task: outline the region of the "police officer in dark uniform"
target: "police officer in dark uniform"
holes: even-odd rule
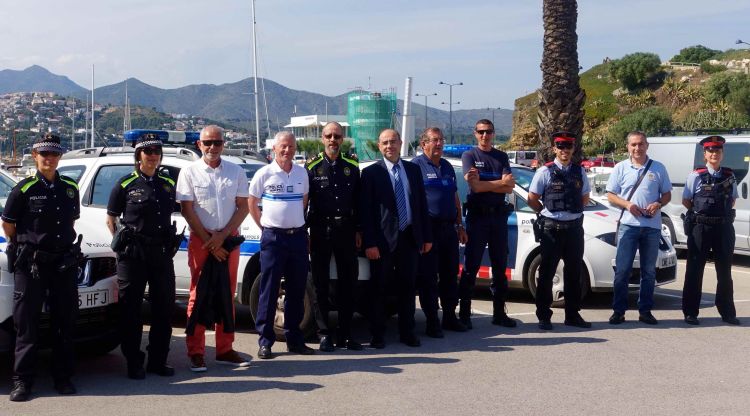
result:
[[[45,300],[49,310],[52,339],[52,373],[55,389],[61,394],[75,394],[76,390],[70,379],[73,373],[74,357],[72,334],[78,309],[77,274],[80,257],[80,243],[74,244],[76,237],[74,222],[79,218],[80,210],[78,187],[75,181],[58,173],[56,169],[63,151],[58,135],[50,133],[38,139],[32,146],[32,155],[36,163],[37,172],[34,176],[24,179],[15,186],[8,197],[2,217],[4,232],[10,243],[8,247],[9,266],[15,269],[14,305],[13,316],[16,333],[16,338],[13,386],[10,395],[10,401],[27,401],[31,392],[38,346],[40,316]]]
[[[705,167],[697,169],[688,175],[683,193],[682,203],[688,210],[685,221],[685,228],[688,239],[688,253],[683,293],[682,307],[686,324],[699,325],[698,315],[701,297],[703,274],[708,253],[712,250],[717,276],[717,285],[715,303],[723,321],[732,325],[739,325],[733,298],[733,283],[731,275],[732,258],[735,242],[735,232],[733,224],[735,216],[734,203],[738,196],[735,176],[731,169],[721,166],[724,152],[723,147],[726,140],[720,136],[709,136],[700,141],[704,149]]]
[[[592,325],[580,316],[581,276],[581,269],[583,265],[584,240],[583,227],[583,208],[588,204],[590,187],[583,168],[571,160],[576,140],[574,135],[566,132],[553,133],[555,160],[536,171],[529,188],[528,205],[539,214],[535,226],[535,235],[541,246],[541,261],[536,293],[536,312],[539,322],[539,328],[543,330],[553,330],[551,322],[552,282],[558,263],[562,259],[564,263],[563,277],[565,302],[565,325],[589,329]]]
[[[493,147],[492,142],[495,135],[494,126],[490,120],[483,119],[476,122],[474,133],[478,145],[462,155],[463,172],[470,189],[465,206],[467,210],[466,220],[468,239],[465,251],[464,267],[459,284],[459,294],[460,298],[459,319],[467,328],[471,329],[471,297],[476,278],[486,246],[488,248],[492,269],[491,289],[493,294],[493,324],[505,327],[515,327],[518,323],[506,315],[505,304],[508,288],[506,275],[508,248],[508,231],[507,222],[512,206],[506,202],[505,194],[512,192],[515,185],[507,154]]]
[[[171,222],[171,215],[175,205],[175,181],[158,169],[162,156],[162,143],[156,135],[146,134],[138,138],[135,145],[135,168],[133,172],[119,179],[112,189],[107,208],[107,226],[113,234],[117,233],[113,249],[118,255],[118,273],[120,316],[121,349],[127,361],[127,376],[132,379],[144,379],[146,371],[163,376],[174,375],[174,369],[166,364],[172,330],[171,321],[175,299],[175,278],[172,257],[175,251],[175,231]],[[145,354],[140,349],[143,328],[141,309],[146,283],[149,287],[149,297],[152,315],[148,349],[148,363],[144,371]]]
[[[428,211],[432,229],[433,241],[432,249],[420,256],[417,282],[420,304],[426,318],[426,335],[439,339],[444,337],[438,317],[438,298],[443,309],[442,328],[463,333],[468,329],[458,320],[455,311],[458,301],[458,289],[457,280],[459,264],[459,242],[463,244],[467,243],[467,237],[463,224],[457,189],[455,171],[451,163],[442,158],[443,153],[444,137],[442,131],[436,127],[429,127],[423,132],[419,141],[424,153],[411,161],[420,167],[425,188]]]
[[[357,160],[351,156],[342,153],[340,147],[343,142],[344,132],[342,126],[336,122],[330,122],[322,129],[322,142],[325,150],[306,164],[310,182],[308,223],[310,230],[311,269],[317,295],[318,305],[316,312],[319,329],[321,351],[330,352],[334,350],[333,336],[334,332],[329,326],[328,318],[331,307],[329,290],[330,284],[330,272],[329,268],[331,255],[335,256],[337,274],[336,287],[336,301],[338,308],[338,328],[335,332],[337,347],[352,350],[362,350],[362,345],[351,338],[350,325],[353,313],[354,294],[354,286],[358,276],[357,251],[361,245],[357,204],[359,199],[360,173]]]

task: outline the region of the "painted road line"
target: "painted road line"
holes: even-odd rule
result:
[[[654,293],[654,295],[662,296],[667,297],[682,299],[682,296],[680,295],[676,295],[660,293]],[[715,303],[713,302],[701,300],[701,304],[712,305]]]

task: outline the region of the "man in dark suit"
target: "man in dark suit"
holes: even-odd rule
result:
[[[385,327],[385,290],[390,279],[398,294],[398,323],[401,343],[417,348],[421,343],[414,333],[415,295],[415,284],[419,254],[427,252],[431,249],[432,239],[424,186],[419,167],[409,162],[401,160],[399,156],[402,143],[399,132],[387,128],[378,137],[378,148],[385,158],[362,170],[361,185],[361,216],[363,244],[371,269],[370,285],[371,311],[371,347],[380,349],[385,347],[384,335]]]

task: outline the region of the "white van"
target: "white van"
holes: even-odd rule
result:
[[[648,139],[649,143],[648,155],[666,166],[673,187],[671,203],[662,209],[662,222],[664,231],[668,233],[676,247],[686,249],[687,237],[683,228],[682,217],[686,211],[682,204],[682,194],[688,174],[697,168],[705,166],[703,155],[703,148],[698,142],[708,135],[697,136],[654,137]],[[749,195],[750,179],[750,135],[743,135],[721,134],[726,140],[724,147],[724,158],[721,166],[732,168],[736,177],[739,196],[735,203],[736,215],[734,226],[736,235],[735,254],[750,255],[750,199]]]
[[[537,151],[527,150],[512,150],[507,152],[510,163],[514,163],[528,167],[532,167],[532,161],[537,159]]]

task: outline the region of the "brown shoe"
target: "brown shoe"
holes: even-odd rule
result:
[[[245,359],[240,356],[235,350],[230,350],[222,354],[217,355],[215,361],[219,364],[234,366],[239,367],[246,367],[250,366],[250,359]]]
[[[190,357],[191,364],[189,369],[193,372],[203,372],[207,371],[206,363],[202,354],[197,354]]]

